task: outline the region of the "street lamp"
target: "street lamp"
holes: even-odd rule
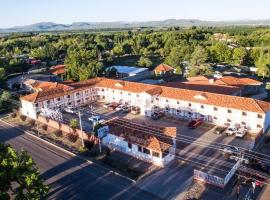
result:
[[[85,147],[83,139],[83,132],[82,127],[81,114],[80,110],[79,108],[78,114],[80,127],[81,137],[81,143],[82,147]]]

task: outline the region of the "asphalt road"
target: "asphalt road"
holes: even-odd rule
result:
[[[51,187],[48,199],[89,199],[94,200],[121,199],[128,200],[130,199],[143,200],[160,199],[153,194],[140,189],[134,186],[132,182],[103,168],[93,163],[89,163],[69,154],[64,151],[39,140],[14,127],[12,127],[0,121],[0,142],[5,142],[11,144],[16,150],[25,149],[33,158],[37,164],[46,183]]]

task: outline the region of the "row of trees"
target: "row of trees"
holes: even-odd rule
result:
[[[173,29],[166,31],[136,31],[92,33],[68,34],[44,34],[16,36],[12,36],[0,38],[0,68],[4,68],[7,73],[18,71],[17,69],[23,69],[24,61],[16,56],[23,54],[27,54],[31,57],[46,61],[65,59],[65,63],[68,67],[68,72],[69,78],[76,80],[82,80],[99,75],[103,70],[103,66],[112,64],[120,57],[131,55],[140,57],[138,65],[144,67],[153,67],[154,63],[150,58],[154,56],[160,57],[162,61],[181,70],[181,65],[183,61],[188,61],[195,66],[204,63],[216,63],[241,64],[259,67],[261,54],[262,49],[268,48],[270,35],[270,30],[267,28],[258,28],[254,27],[246,28],[242,27],[218,28],[195,28],[186,29]],[[220,42],[214,39],[213,34],[218,31],[226,33],[233,37],[235,49],[225,42]]]

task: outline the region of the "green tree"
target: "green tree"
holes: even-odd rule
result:
[[[26,151],[17,152],[9,145],[4,144],[0,144],[0,199],[11,199],[11,195],[14,196],[12,199],[33,199],[34,200],[45,199],[49,190],[48,186],[45,186],[38,170],[35,163],[32,158],[28,155]]]
[[[257,75],[260,76],[264,78],[269,78],[270,76],[270,53],[269,49],[267,54],[264,54],[264,50],[262,49],[261,48],[260,56],[257,62],[256,63],[257,71]]]
[[[6,76],[6,72],[4,68],[0,68],[0,81],[1,81],[5,80]]]
[[[234,64],[238,64],[239,65],[244,63],[244,59],[246,58],[247,54],[247,52],[245,48],[243,47],[239,47],[241,48],[235,48],[233,51],[232,56]]]
[[[124,55],[124,50],[121,44],[118,44],[112,49],[113,55],[117,56],[121,56]]]
[[[191,59],[190,61],[191,65],[195,66],[199,66],[203,64],[205,64],[205,62],[206,62],[208,58],[208,54],[206,50],[203,47],[199,46],[197,47],[196,47],[192,55],[191,54]]]
[[[77,128],[79,124],[78,120],[73,118],[74,119],[71,119],[69,124],[71,128],[75,129],[76,128]]]
[[[144,57],[140,57],[139,62],[138,60],[138,65],[142,67],[149,67],[153,64],[151,60],[148,58]]]
[[[222,62],[230,63],[231,61],[231,51],[229,47],[226,44],[219,42],[209,48],[210,58],[211,61],[213,62],[224,63]]]

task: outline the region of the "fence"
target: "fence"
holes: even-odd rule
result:
[[[210,184],[223,188],[225,187],[225,182],[224,178],[221,178],[217,176],[206,173],[198,170],[194,169],[194,179],[203,181]]]

